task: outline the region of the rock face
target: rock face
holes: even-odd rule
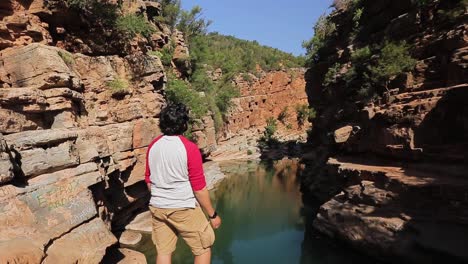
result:
[[[77,32],[70,33],[70,22],[63,17],[68,12],[64,7],[53,5],[58,1],[23,1],[9,0],[0,2],[0,210],[0,263],[100,263],[109,247],[118,243],[111,231],[120,230],[139,212],[145,209],[149,194],[144,181],[145,157],[147,146],[160,132],[158,126],[160,109],[166,103],[163,94],[165,73],[159,57],[146,55],[137,50],[125,54],[99,51],[99,47],[70,41],[78,36]],[[145,8],[158,15],[158,4],[148,2],[148,7],[142,2]],[[89,49],[86,55],[71,52],[87,45]],[[56,46],[69,47],[68,51]],[[74,22],[79,25],[82,21],[78,19]],[[66,28],[59,29],[62,22]]]
[[[217,149],[211,156],[216,159],[249,158],[255,156],[257,141],[263,134],[269,118],[275,119],[277,126],[277,130],[275,137],[283,141],[288,141],[305,140],[306,136],[306,129],[310,127],[307,121],[303,124],[298,121],[296,106],[307,105],[307,95],[305,91],[304,69],[291,69],[289,70],[263,73],[261,77],[257,77],[252,74],[246,74],[238,76],[235,81],[236,86],[240,89],[240,97],[233,99],[233,105],[226,117],[226,122],[218,139],[218,144]]]
[[[447,18],[442,12],[456,7],[444,1],[419,9],[407,1],[370,1],[363,1],[364,11],[364,30],[368,37],[352,43],[346,36],[351,31],[346,24],[349,11],[341,9],[331,15],[331,21],[337,24],[338,36],[326,49],[317,62],[306,74],[309,102],[317,111],[318,115],[314,122],[314,130],[309,139],[315,150],[305,156],[307,176],[303,177],[302,188],[306,202],[320,208],[312,225],[327,235],[341,239],[369,254],[385,259],[389,258],[418,263],[448,261],[454,263],[464,263],[468,261],[468,255],[464,246],[468,241],[468,205],[467,201],[468,185],[467,149],[468,145],[468,76],[466,50],[468,41],[466,18],[466,9],[456,18]],[[335,64],[350,65],[353,45],[363,46],[375,43],[384,36],[395,41],[404,39],[414,44],[410,54],[418,61],[415,69],[395,79],[384,93],[374,100],[366,102],[351,100],[339,82],[331,88],[331,94],[323,89],[322,84],[327,68]]]

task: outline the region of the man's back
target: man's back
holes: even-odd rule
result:
[[[151,192],[152,196],[150,202],[152,206],[160,208],[195,208],[195,204],[196,200],[193,193],[192,186],[196,189],[203,188],[205,184],[204,183],[203,171],[199,171],[193,168],[202,168],[201,157],[197,146],[182,136],[159,136],[149,146],[147,157],[147,175],[148,179],[151,183]],[[203,182],[200,182],[200,177],[203,177]]]

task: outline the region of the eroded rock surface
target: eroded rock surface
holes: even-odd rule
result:
[[[367,34],[362,43],[341,37],[323,51],[321,59],[306,74],[309,102],[317,111],[318,115],[314,122],[314,128],[309,140],[314,149],[304,156],[307,174],[302,180],[302,188],[306,202],[317,209],[316,218],[310,221],[315,228],[328,235],[345,241],[366,253],[382,258],[415,263],[432,262],[466,263],[468,256],[462,245],[467,244],[468,224],[467,216],[468,174],[467,160],[468,134],[468,76],[465,52],[468,44],[466,17],[466,8],[458,17],[449,19],[441,13],[445,10],[457,7],[446,2],[433,4],[419,10],[409,1],[362,1],[364,7],[363,34]],[[347,67],[351,64],[350,54],[357,48],[372,45],[381,40],[383,35],[394,41],[406,40],[414,44],[411,49],[411,56],[417,60],[415,68],[395,78],[384,92],[375,100],[354,100],[341,81],[329,88],[327,93],[323,88],[323,80],[328,68],[338,63]],[[347,36],[352,30],[345,25],[347,10],[342,8],[331,15],[331,21],[336,23],[339,36]]]
[[[211,155],[215,159],[250,158],[258,157],[257,141],[263,134],[269,118],[276,120],[281,119],[277,122],[277,130],[275,137],[282,141],[305,141],[307,136],[306,131],[310,126],[307,120],[299,121],[296,108],[300,106],[307,105],[307,96],[305,90],[304,69],[291,69],[287,70],[265,73],[259,77],[252,74],[240,75],[236,80],[236,84],[240,91],[240,97],[233,99],[233,105],[226,117],[227,121],[222,129],[218,142],[217,150]]]
[[[143,180],[146,149],[151,140],[159,134],[158,117],[160,109],[166,102],[162,94],[166,75],[159,58],[136,52],[123,55],[119,53],[110,54],[98,52],[100,48],[87,43],[72,42],[80,34],[71,31],[70,25],[61,20],[68,11],[53,1],[29,1],[28,5],[23,1],[9,0],[1,3],[0,20],[0,241],[0,263],[100,263],[109,248],[118,242],[111,229],[118,228],[146,207],[149,195]],[[157,5],[149,3],[147,9],[157,13],[159,9]],[[49,21],[53,21],[53,36],[49,35]],[[87,56],[69,51],[88,51]],[[84,22],[77,18],[76,24]],[[100,57],[94,53],[107,54]],[[70,48],[68,51],[58,47]]]

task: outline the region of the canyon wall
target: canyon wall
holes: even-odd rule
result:
[[[188,48],[181,33],[157,21],[162,12],[160,4],[152,1],[121,1],[123,14],[137,13],[158,29],[149,36],[130,37],[115,32],[106,22],[116,10],[116,1],[98,1],[96,6],[74,9],[60,0],[8,0],[0,2],[0,263],[65,263],[99,263],[108,257],[123,255],[117,252],[118,237],[128,223],[147,208],[149,194],[143,179],[147,146],[160,132],[158,126],[160,108],[166,104],[164,91],[167,80],[165,70],[156,51],[168,45],[175,47],[171,66],[182,79],[191,68],[187,63]],[[248,149],[256,150],[257,140],[263,132],[268,117],[276,118],[289,105],[282,122],[278,122],[278,138],[288,140],[305,139],[306,124],[298,125],[295,106],[307,103],[303,68],[264,73],[259,78],[251,74],[249,82],[239,77],[236,81],[242,97],[234,99],[234,107],[229,113],[223,133],[216,136],[213,119],[207,115],[192,129],[194,138],[206,156],[219,148],[215,154],[237,158],[240,151],[246,158]],[[136,252],[119,251],[132,256]],[[218,175],[208,181],[220,180]],[[87,8],[99,8],[99,12]]]
[[[466,263],[468,256],[465,246],[468,242],[468,151],[468,46],[466,1],[429,1],[427,5],[418,7],[411,1],[362,0],[361,5],[361,35],[352,36],[353,14],[349,9],[334,10],[328,20],[336,25],[336,35],[321,52],[320,56],[306,74],[309,102],[318,112],[309,142],[315,149],[304,156],[306,174],[302,180],[302,188],[305,202],[318,209],[317,214],[308,227],[316,229],[329,236],[343,240],[366,253],[390,262]],[[417,60],[414,69],[400,74],[389,83],[387,90],[370,100],[355,100],[351,91],[360,87],[345,88],[345,75],[352,65],[353,53],[360,47],[382,43],[384,39],[395,42],[405,40],[410,47],[410,55]],[[335,84],[325,89],[323,83],[327,72],[334,65],[341,65],[335,75]],[[372,60],[379,59],[378,55],[373,55]]]
[[[298,119],[297,107],[307,105],[307,95],[305,91],[305,82],[304,77],[305,69],[298,68],[278,71],[267,72],[263,72],[257,76],[249,73],[238,76],[234,81],[240,92],[240,96],[233,99],[233,104],[226,116],[226,120],[224,125],[219,134],[217,142],[217,149],[210,155],[214,159],[224,159],[245,158],[250,159],[259,156],[258,144],[258,140],[263,136],[265,128],[268,124],[268,119],[273,119],[277,128],[274,137],[281,141],[302,142],[306,140],[307,136],[307,129],[311,126],[306,119],[303,123]]]
[[[1,2],[0,25],[0,227],[0,263],[66,263],[99,263],[110,247],[117,244],[117,239],[111,231],[119,231],[138,212],[146,209],[149,194],[143,180],[146,149],[151,140],[160,133],[158,126],[158,115],[165,102],[163,95],[165,75],[160,58],[142,53],[137,39],[128,45],[124,55],[114,53],[113,48],[104,47],[102,43],[90,43],[98,39],[84,38],[77,32],[90,25],[84,25],[80,19],[69,21],[67,15],[74,16],[64,7],[47,5],[42,1],[16,1],[10,0]],[[154,41],[145,40],[148,45],[160,45],[167,37],[160,37],[165,33],[158,32],[153,35]],[[139,9],[144,13],[150,11],[152,6],[150,2],[147,9]],[[145,1],[139,4],[145,7]]]

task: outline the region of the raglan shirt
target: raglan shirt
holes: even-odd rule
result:
[[[206,187],[206,182],[204,174],[201,154],[196,144],[181,136],[170,136],[162,135],[153,140],[148,148],[146,156],[146,163],[145,182],[150,183],[151,193],[150,205],[159,208],[195,208],[196,202],[194,191],[199,191]]]

